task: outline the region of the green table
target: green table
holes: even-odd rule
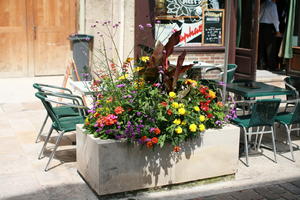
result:
[[[227,91],[234,93],[241,96],[245,98],[257,97],[268,96],[287,95],[292,95],[293,91],[285,89],[275,86],[271,85],[261,82],[252,82],[246,81],[248,82],[240,82],[227,84],[226,87]]]

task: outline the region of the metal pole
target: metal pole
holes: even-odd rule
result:
[[[225,12],[226,14],[226,19],[225,36],[225,52],[224,65],[223,82],[224,82],[223,89],[223,103],[225,103],[227,98],[226,93],[227,74],[228,59],[229,51],[229,46],[230,32],[230,28],[231,10],[231,4],[233,3],[232,0],[226,0],[226,8]]]

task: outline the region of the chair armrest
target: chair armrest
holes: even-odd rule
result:
[[[299,93],[295,87],[290,84],[285,80],[284,81],[286,86],[295,92],[296,98],[299,98]]]
[[[43,93],[44,96],[45,94],[45,100],[49,102],[54,103],[61,105],[63,105],[71,107],[78,108],[79,113],[82,114],[84,115],[82,116],[86,116],[87,114],[86,110],[90,109],[89,108],[83,104],[82,98],[76,95],[72,95],[63,93],[55,93],[51,92],[53,93]],[[52,96],[53,97],[57,97],[59,98],[72,100],[73,103],[68,103],[60,101],[55,100],[51,98],[48,98]]]

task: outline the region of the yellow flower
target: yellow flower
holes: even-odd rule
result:
[[[178,108],[179,106],[180,105],[176,102],[174,102],[170,105],[174,108]]]
[[[177,134],[181,134],[182,133],[182,129],[179,125],[175,130],[175,131]]]
[[[176,119],[172,122],[175,123],[173,124],[180,125],[181,121],[180,119]]]
[[[186,106],[182,103],[180,103],[179,106],[179,108],[184,108]]]
[[[144,67],[135,67],[134,70],[134,72],[136,72],[140,71],[144,69]]]
[[[216,93],[214,91],[210,90],[209,91],[209,97],[213,99],[216,98]]]
[[[186,125],[186,121],[182,121],[181,124],[182,125]]]
[[[193,85],[191,86],[195,87],[197,86],[197,81],[191,79],[187,79],[185,82],[185,84],[189,85]]]
[[[184,115],[186,112],[187,111],[183,108],[179,108],[178,111],[178,112],[180,115]]]
[[[198,112],[199,110],[200,112],[200,108],[198,106],[194,106],[194,110]]]
[[[117,79],[122,80],[123,80],[127,78],[127,77],[130,75],[126,74],[122,76],[121,76]]]
[[[200,124],[199,126],[199,130],[202,132],[206,130],[204,129],[206,129],[204,124]]]
[[[189,127],[189,130],[192,132],[196,132],[197,128],[197,125],[193,124],[192,123]]]
[[[206,121],[204,120],[206,119],[204,115],[200,115],[199,118],[200,122]]]
[[[126,60],[127,63],[128,61],[128,63],[132,61],[133,60],[135,59],[133,58],[128,57]]]
[[[149,58],[150,60],[149,56],[143,56],[139,58],[141,59],[139,60],[143,60],[141,61],[145,62],[149,61]]]
[[[176,97],[176,93],[174,92],[170,92],[169,95],[171,98],[175,98]]]

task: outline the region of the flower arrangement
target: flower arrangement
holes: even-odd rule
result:
[[[213,89],[203,84],[202,82],[189,79],[180,79],[180,75],[193,66],[191,65],[183,66],[183,62],[186,54],[184,51],[178,58],[177,65],[172,67],[169,63],[168,58],[172,53],[174,47],[179,41],[180,31],[175,31],[165,46],[158,42],[154,49],[140,45],[145,50],[145,54],[135,59],[129,58],[121,65],[121,74],[114,77],[117,73],[115,69],[115,63],[110,60],[106,60],[108,75],[101,75],[101,81],[94,81],[93,87],[97,89],[98,93],[93,105],[85,121],[84,127],[88,133],[93,135],[102,139],[124,139],[130,142],[136,142],[149,148],[153,148],[157,146],[163,147],[167,143],[172,144],[176,153],[181,150],[180,144],[188,139],[199,136],[199,134],[204,133],[206,129],[213,128],[220,128],[230,120],[236,113],[227,106],[223,104],[220,95]]]

